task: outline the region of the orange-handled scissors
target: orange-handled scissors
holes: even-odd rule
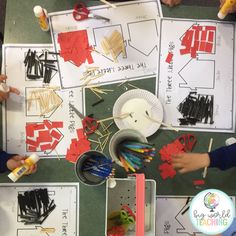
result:
[[[86,117],[80,112],[70,103],[69,104],[69,105],[77,115],[81,118],[82,122],[82,124],[84,131],[86,134],[90,134],[94,133],[97,129],[99,124],[96,119],[86,116]]]
[[[98,19],[108,21],[109,23],[110,19],[108,19],[108,18],[97,15],[90,13],[90,10],[86,7],[84,3],[79,3],[75,5],[73,12],[73,16],[76,21],[79,21],[84,20],[90,18]]]

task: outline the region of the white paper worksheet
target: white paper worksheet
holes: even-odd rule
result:
[[[28,155],[33,152],[37,153],[41,157],[50,158],[65,157],[67,149],[70,145],[71,139],[77,138],[76,129],[82,128],[81,119],[70,110],[69,103],[73,104],[80,112],[84,113],[83,98],[83,92],[81,88],[65,89],[61,90],[59,75],[55,70],[50,83],[50,87],[55,88],[54,92],[60,102],[53,110],[42,115],[37,101],[31,102],[30,97],[31,92],[35,90],[39,90],[43,88],[43,78],[31,80],[26,77],[26,68],[24,64],[24,60],[29,49],[30,49],[40,55],[44,50],[53,51],[52,45],[30,45],[25,44],[19,45],[15,44],[13,45],[4,45],[3,50],[3,73],[8,76],[7,83],[10,86],[18,88],[21,91],[19,96],[11,93],[9,98],[3,107],[3,140],[4,150],[10,153],[18,153],[22,155]],[[36,135],[41,131],[47,131],[46,127],[33,133],[35,134],[31,137],[27,137],[26,126],[33,123],[35,124],[42,125],[45,119],[51,123],[54,122],[58,122],[62,123],[63,127],[54,128],[50,130],[58,135],[56,142],[58,142],[54,150],[48,149],[44,151],[39,147],[35,150],[30,149],[30,144],[26,144],[28,138],[33,142],[36,141]],[[54,140],[52,139],[49,144],[53,144]],[[44,142],[45,145],[50,142]]]
[[[64,62],[63,58],[58,55],[59,67],[59,71],[62,88],[71,88],[83,86],[83,74],[88,67],[98,67],[94,74],[103,75],[89,84],[95,84],[103,82],[118,81],[152,75],[156,75],[158,57],[157,57],[160,33],[159,25],[162,14],[160,5],[160,1],[152,0],[144,0],[140,1],[133,1],[116,4],[117,8],[112,8],[107,5],[93,7],[89,8],[91,13],[111,19],[109,22],[91,18],[80,21],[76,21],[73,17],[73,11],[67,11],[51,13],[49,14],[52,39],[56,52],[60,52],[61,49],[58,43],[58,36],[60,33],[77,32],[85,30],[87,34],[89,45],[96,50],[91,53],[93,60],[93,64],[84,63],[78,67],[70,61]],[[109,37],[115,30],[121,33],[125,46],[125,55],[119,54],[116,63],[110,55],[105,55],[101,47],[101,43],[104,37]]]
[[[1,184],[0,187],[0,234],[6,236],[26,236],[61,235],[70,235],[79,236],[79,185],[74,183],[38,183],[30,184],[26,183],[18,184],[14,184]],[[47,189],[48,195],[50,199],[55,205],[55,207],[42,224],[25,224],[21,222],[19,205],[18,200],[18,194],[24,195],[24,193],[28,191],[36,190],[38,189]],[[54,232],[42,232],[46,229],[53,229]],[[66,195],[66,201],[64,200]]]
[[[157,75],[156,92],[164,107],[164,122],[171,124],[184,130],[204,131],[215,132],[226,132],[230,133],[235,131],[235,62],[235,23],[204,20],[179,19],[163,18],[161,22],[161,29],[159,70]],[[183,118],[182,114],[178,109],[179,104],[185,101],[190,93],[195,93],[194,97],[206,97],[211,98],[213,104],[212,119],[208,118],[208,120],[204,119],[194,125],[180,125],[179,118]],[[192,114],[197,114],[200,104],[196,105]],[[199,114],[203,114],[204,106],[203,109]]]

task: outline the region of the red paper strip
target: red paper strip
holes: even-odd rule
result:
[[[63,128],[63,122],[54,122],[56,121],[52,122],[52,127],[55,128]]]
[[[45,129],[45,125],[42,123],[40,124],[34,124],[33,127],[34,130],[40,130]]]
[[[44,145],[40,145],[40,150],[42,151],[51,150],[51,144],[42,144]]]
[[[205,183],[205,181],[203,180],[194,180],[193,183],[195,185],[204,185]]]
[[[167,56],[165,61],[169,64],[172,60],[173,58],[173,53],[169,52]]]
[[[62,135],[62,134],[57,131],[54,129],[53,129],[50,134],[52,137],[58,140],[60,140],[60,139]]]
[[[26,144],[28,144],[32,146],[38,147],[39,143],[38,142],[27,138],[26,140]]]
[[[54,150],[59,142],[60,141],[55,140],[51,146],[51,150]]]
[[[37,148],[38,147],[32,146],[29,145],[28,147],[28,151],[31,152],[36,152]]]
[[[43,121],[44,125],[48,128],[46,129],[50,129],[49,130],[53,128],[51,122],[49,120],[45,120]]]
[[[213,42],[214,41],[214,37],[215,33],[216,32],[210,31],[208,36],[208,40],[209,42]]]
[[[52,138],[48,130],[42,130],[44,131],[39,131],[37,139],[38,142],[51,142],[52,140]]]
[[[33,137],[34,135],[34,127],[33,129],[34,124],[26,124],[26,128],[25,126],[26,132],[26,136],[29,137]]]

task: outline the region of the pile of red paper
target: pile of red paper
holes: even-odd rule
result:
[[[165,179],[169,177],[172,178],[176,175],[176,172],[171,164],[172,159],[172,155],[185,152],[184,151],[184,146],[177,138],[175,141],[169,144],[164,146],[159,152],[161,159],[164,163],[159,166],[159,170],[162,172],[160,174],[163,179]]]
[[[31,152],[42,151],[46,151],[46,150],[50,152],[54,150],[59,142],[63,136],[61,132],[57,129],[59,128],[63,128],[63,122],[52,122],[48,120],[44,120],[43,123],[27,123],[26,126],[26,137],[27,151]]]
[[[84,130],[82,129],[77,129],[77,135],[78,139],[75,139],[77,138],[71,140],[70,148],[68,150],[67,148],[66,160],[71,161],[69,162],[75,163],[79,157],[79,156],[85,152],[90,150],[90,141],[86,138],[88,137],[84,134]]]
[[[80,31],[67,32],[58,34],[58,42],[60,45],[60,56],[63,57],[64,61],[70,61],[74,63],[78,67],[87,60],[88,63],[91,64],[93,63],[93,59],[91,54],[92,48],[92,46],[89,46],[87,31],[88,30],[78,30]]]
[[[196,58],[198,52],[209,53],[213,53],[215,36],[216,34],[216,27],[214,26],[205,26],[193,25],[191,28],[186,31],[184,35],[181,39],[181,45],[185,47],[184,48],[179,50],[181,55],[186,54],[190,54],[192,58]]]

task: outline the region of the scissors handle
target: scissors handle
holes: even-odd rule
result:
[[[82,121],[83,128],[85,133],[87,134],[91,134],[95,132],[97,130],[99,123],[93,118],[86,116],[88,117],[85,117]]]
[[[184,151],[192,151],[193,148],[197,140],[195,136],[191,134],[184,134],[186,135],[181,135],[178,139],[183,145],[184,147]]]
[[[84,3],[79,3],[74,6],[73,15],[74,19],[77,21],[83,20],[88,18],[90,16],[88,16],[90,12],[88,8],[86,7]]]

